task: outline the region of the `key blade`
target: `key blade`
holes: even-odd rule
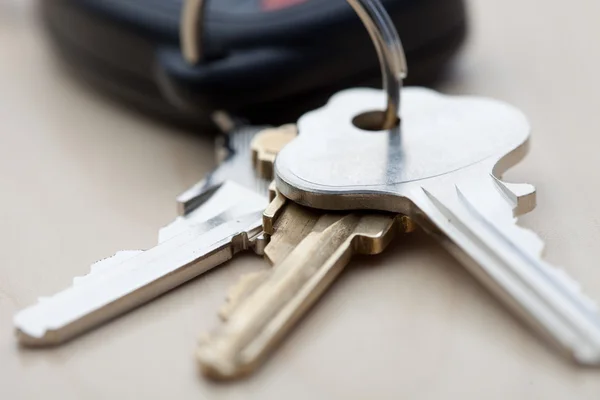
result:
[[[204,229],[210,229],[210,225],[202,225],[209,220],[220,215],[222,219],[232,219],[264,209],[267,203],[266,198],[232,181],[227,181],[210,193],[211,197],[198,207],[185,216],[177,218],[172,222],[159,230],[159,243],[166,241],[182,233],[193,226],[199,233]],[[119,268],[123,261],[142,252],[140,249],[133,251],[120,251],[111,257],[99,261],[93,264],[89,273],[84,276],[74,278],[74,285],[82,284],[88,281],[92,281],[101,274],[107,273],[113,268]]]
[[[313,227],[307,232],[298,233],[305,236],[284,260],[258,279],[249,282],[245,277],[240,290],[235,291],[239,302],[228,309],[227,320],[220,329],[213,334],[206,336],[199,346],[197,353],[200,368],[207,376],[218,379],[233,379],[244,375],[256,368],[268,353],[330,285],[348,263],[353,254],[376,254],[382,252],[400,229],[399,217],[387,214],[364,215],[360,214],[329,214],[321,215],[317,212],[302,208],[292,203],[285,208],[284,215],[294,210],[296,215],[285,223],[284,229],[297,229],[301,231],[308,225]],[[274,236],[278,234],[276,226]]]
[[[87,282],[93,282],[98,275],[106,273],[113,268],[117,267],[124,262],[142,253],[142,250],[130,250],[126,251],[119,251],[112,256],[98,261],[91,266],[90,271],[87,275],[73,278],[73,286],[85,284]]]
[[[75,285],[20,312],[13,318],[19,341],[27,346],[42,346],[59,344],[104,322],[128,311],[156,297],[222,263],[232,258],[235,253],[248,247],[252,239],[262,231],[261,212],[257,211],[241,215],[239,209],[231,209],[156,246],[109,268],[86,280],[85,284]]]
[[[600,366],[600,317],[593,301],[582,293],[579,284],[562,271],[541,259],[543,243],[534,233],[518,226],[509,206],[502,207],[497,204],[507,201],[497,195],[494,179],[488,176],[488,180],[467,179],[445,189],[439,187],[423,188],[423,196],[413,196],[416,203],[427,215],[433,226],[423,220],[423,227],[428,230],[484,284],[510,308],[530,325],[580,364],[595,366]],[[435,230],[439,230],[441,234],[435,234]]]
[[[226,150],[223,162],[206,178],[178,197],[181,216],[159,231],[159,246],[147,251],[135,251],[119,252],[113,256],[95,263],[88,274],[74,279],[72,287],[51,297],[42,298],[37,304],[17,314],[14,319],[19,339],[24,344],[41,346],[60,343],[133,308],[228,260],[238,251],[252,246],[254,251],[261,254],[269,238],[262,233],[261,215],[268,203],[268,191],[269,181],[255,174],[252,169],[251,141],[261,129],[256,127],[240,127],[227,135],[222,150]],[[278,133],[271,131],[269,140],[258,143],[258,148],[272,152],[286,141],[277,141]],[[283,127],[286,132],[293,127]]]

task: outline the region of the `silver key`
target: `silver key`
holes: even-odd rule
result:
[[[83,277],[75,278],[72,286],[50,297],[40,299],[38,303],[20,312],[13,318],[21,344],[36,346],[58,344],[147,302],[230,259],[238,252],[249,248],[257,243],[262,244],[262,213],[268,203],[268,187],[270,180],[254,175],[252,165],[251,142],[260,128],[242,128],[229,135],[228,155],[222,164],[204,180],[179,197],[180,210],[184,214],[159,232],[159,245],[146,251],[119,252],[114,256],[93,265],[89,274]],[[263,246],[256,246],[259,253]]]
[[[529,211],[535,207],[535,190],[531,185],[505,183],[500,180],[503,173],[526,155],[529,141],[529,124],[521,112],[503,102],[473,97],[450,97],[422,88],[403,89],[403,107],[400,126],[389,131],[369,132],[357,128],[352,122],[355,117],[385,105],[383,92],[367,89],[348,90],[335,95],[324,108],[306,114],[299,121],[299,136],[279,154],[275,167],[277,187],[283,195],[303,205],[328,210],[375,209],[406,214],[444,245],[478,279],[515,312],[579,363],[589,365],[600,365],[600,319],[593,302],[582,294],[578,285],[562,271],[541,260],[543,244],[534,233],[517,226],[515,216]],[[354,121],[363,122],[370,113]]]

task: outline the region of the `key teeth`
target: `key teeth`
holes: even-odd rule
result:
[[[20,311],[13,317],[13,324],[15,327],[15,333],[20,344],[29,347],[41,347],[58,345],[66,340],[59,336],[57,332],[50,327],[46,326],[38,332],[32,333],[28,333],[21,328],[22,324],[22,316],[27,315],[28,310],[36,306],[52,300],[57,295],[63,292],[64,290],[50,296],[42,296],[37,299],[37,304]],[[105,258],[94,263],[90,267],[89,273],[85,275],[73,278],[71,287],[75,287],[83,285],[102,276],[115,268],[119,267],[122,263],[143,252],[140,250],[126,250],[117,252],[113,256]]]
[[[544,241],[533,231],[525,228],[518,225],[516,216],[512,221],[510,227],[512,231],[512,235],[520,236],[519,240],[512,236],[510,241],[503,230],[497,228],[484,217],[462,192],[459,187],[455,185],[455,190],[460,201],[471,214],[484,223],[507,241],[514,243],[527,243],[529,244],[521,247],[522,251],[530,250],[528,255],[534,258],[545,271],[552,276],[569,292],[580,299],[590,311],[597,312],[597,303],[589,297],[583,292],[581,284],[567,273],[564,269],[550,264],[543,259]],[[517,200],[522,199],[535,194],[535,190],[533,186],[526,184],[508,184],[512,193],[516,196]],[[430,193],[423,188],[425,192],[431,200],[435,199],[434,203],[439,208],[445,206]],[[495,182],[505,186],[506,184],[494,178]],[[513,188],[517,191],[512,192]]]
[[[546,262],[542,257],[544,243],[535,232],[517,225],[517,220],[515,217],[510,225],[513,235],[520,236],[520,240],[513,238],[509,240],[506,234],[497,228],[492,224],[482,215],[477,210],[469,201],[457,185],[455,187],[456,193],[460,201],[471,214],[479,220],[495,231],[505,240],[510,242],[525,243],[529,243],[528,245],[522,246],[521,250],[530,249],[529,256],[536,259],[548,274],[552,275],[563,288],[581,300],[590,311],[597,312],[597,304],[583,292],[580,283],[571,277],[564,269],[556,267]],[[455,218],[451,211],[438,199],[430,192],[423,187],[420,187],[434,206],[450,221],[454,220]]]
[[[533,210],[536,206],[536,190],[534,186],[529,184],[507,183],[500,180],[491,174],[490,175],[497,187],[501,192],[510,202],[513,206],[513,215],[516,217],[527,213]]]
[[[138,255],[144,251],[140,250],[124,250],[116,252],[113,256],[111,256],[100,260],[92,264],[90,268],[90,272],[86,275],[73,278],[73,286],[80,285],[102,274],[112,270],[114,268],[133,257]]]

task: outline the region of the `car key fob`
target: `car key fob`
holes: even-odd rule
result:
[[[47,0],[41,3],[45,24],[54,43],[66,62],[88,81],[154,114],[196,125],[211,125],[210,116],[215,110],[226,110],[255,123],[277,124],[294,120],[298,115],[323,103],[332,93],[344,88],[359,85],[380,85],[379,69],[373,49],[358,17],[345,0],[205,0],[197,33],[202,46],[201,61],[194,65],[187,64],[181,54],[179,37],[183,0]],[[436,78],[461,45],[465,34],[466,21],[464,0],[382,0],[383,4],[400,32],[411,72],[408,83],[425,84]]]

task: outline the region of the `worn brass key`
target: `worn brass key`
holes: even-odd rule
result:
[[[272,227],[271,241],[265,249],[266,258],[275,265],[271,270],[245,277],[231,290],[228,303],[222,312],[225,322],[218,330],[202,339],[197,352],[198,359],[202,372],[213,378],[224,379],[236,378],[252,371],[304,313],[324,292],[341,272],[355,254],[380,254],[398,234],[410,231],[412,226],[409,220],[397,214],[385,213],[327,213],[303,207],[278,196],[265,212],[265,227]]]

